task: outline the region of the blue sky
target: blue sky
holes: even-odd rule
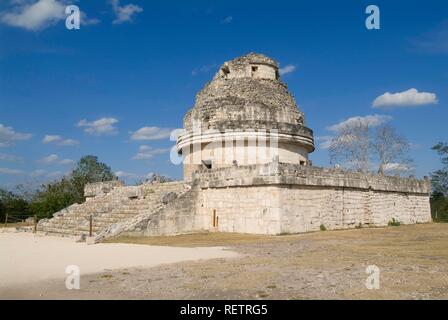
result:
[[[307,125],[315,131],[317,149],[310,157],[315,165],[329,166],[328,152],[319,145],[332,133],[329,127],[352,117],[374,116],[386,119],[412,143],[411,155],[415,162],[417,176],[427,175],[439,166],[439,159],[430,147],[440,141],[447,141],[448,57],[448,3],[444,1],[217,1],[173,1],[103,0],[81,1],[43,0],[1,0],[0,5],[0,186],[11,186],[18,183],[36,183],[52,179],[70,170],[74,162],[87,153],[96,155],[129,182],[155,171],[179,179],[183,169],[170,163],[168,150],[173,144],[167,137],[168,130],[181,127],[183,114],[194,105],[195,94],[213,75],[222,63],[249,52],[259,52],[274,58],[290,71],[282,76],[305,114]],[[60,12],[67,4],[77,4],[84,15],[80,30],[68,30],[65,26],[65,15]],[[381,30],[367,30],[365,26],[365,8],[373,3],[380,8]],[[400,94],[391,97],[397,104],[387,101],[380,107],[373,108],[374,100],[387,92]]]

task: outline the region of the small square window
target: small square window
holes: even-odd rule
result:
[[[222,74],[224,75],[228,75],[230,72],[230,70],[228,66],[225,66],[221,68]]]
[[[202,160],[202,162],[205,168],[206,167],[208,169],[212,169],[212,161],[210,160]]]

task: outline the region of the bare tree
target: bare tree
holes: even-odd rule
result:
[[[148,183],[158,182],[161,183],[170,182],[175,181],[171,178],[160,174],[155,173],[151,173],[143,180],[138,181],[134,184],[136,185],[140,185]]]
[[[405,138],[398,134],[392,126],[388,125],[381,125],[375,129],[372,146],[372,150],[379,162],[378,173],[382,174],[386,173],[391,174],[398,174],[402,172],[410,171],[413,167],[412,160],[407,157],[409,150],[409,144]]]
[[[332,138],[329,149],[331,161],[334,165],[339,161],[343,161],[345,165],[350,167],[350,168],[364,172],[368,171],[370,166],[369,151],[370,147],[369,128],[368,124],[362,121],[354,123],[348,123],[336,129],[336,135]]]
[[[406,157],[409,150],[409,143],[401,136],[396,131],[391,125],[369,125],[368,121],[360,121],[347,122],[335,129],[336,135],[331,139],[329,150],[331,161],[334,164],[341,161],[344,166],[363,172],[376,171],[382,174],[394,174],[411,171],[412,167],[412,160]],[[377,170],[374,168],[378,166]]]
[[[439,143],[431,148],[434,150],[441,156],[441,161],[443,166],[441,169],[437,170],[431,174],[431,182],[433,190],[433,196],[442,195],[448,199],[448,143],[439,142]],[[448,207],[448,200],[447,205]],[[448,216],[448,209],[447,214]]]

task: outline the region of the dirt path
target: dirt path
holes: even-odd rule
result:
[[[132,240],[153,245],[188,246],[225,245],[241,254],[240,259],[221,258],[212,260],[169,264],[148,268],[130,268],[87,275],[82,278],[81,290],[68,291],[63,284],[52,281],[42,282],[20,288],[10,288],[2,295],[16,298],[137,299],[448,299],[448,224],[427,224],[421,225],[341,231],[329,231],[307,234],[273,237],[215,234],[195,235]],[[370,264],[380,267],[380,289],[368,290],[365,285],[367,276],[366,269]],[[126,242],[130,239],[120,239]]]
[[[0,297],[7,296],[7,288],[27,285],[44,280],[56,279],[64,285],[66,276],[65,272],[68,265],[74,265],[79,267],[81,275],[100,272],[107,270],[135,267],[150,267],[163,264],[192,260],[210,259],[224,257],[236,257],[236,253],[216,247],[186,248],[117,243],[111,244],[87,245],[83,243],[76,243],[73,238],[48,237],[41,237],[28,233],[0,233]]]

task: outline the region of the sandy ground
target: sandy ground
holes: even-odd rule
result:
[[[164,246],[167,251],[173,246],[190,247],[224,246],[239,253],[239,257],[171,263],[152,267],[131,267],[87,274],[81,277],[81,290],[67,290],[61,280],[49,280],[14,286],[0,290],[0,297],[39,299],[448,299],[448,224],[426,224],[384,228],[369,228],[354,230],[317,232],[308,234],[277,236],[263,236],[213,233],[172,237],[138,238],[122,238],[115,241],[134,242],[151,246]],[[368,290],[365,285],[367,277],[365,268],[370,265],[376,265],[380,270],[380,289]]]
[[[108,270],[136,267],[150,267],[162,264],[191,260],[210,259],[224,257],[236,257],[236,253],[218,247],[186,248],[115,243],[110,244],[87,245],[83,243],[76,243],[74,238],[46,237],[38,236],[28,233],[0,233],[0,297],[8,296],[4,288],[27,285],[31,283],[51,279],[55,279],[64,284],[66,267],[70,265],[79,265],[81,276]]]

